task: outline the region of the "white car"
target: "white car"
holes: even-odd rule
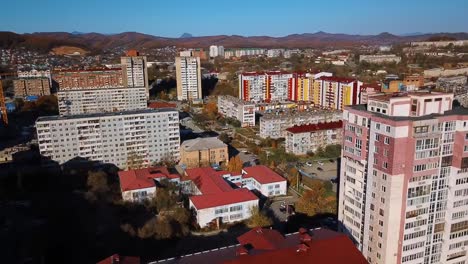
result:
[[[313,164],[311,161],[307,161],[306,164],[306,165],[310,167],[314,165]]]
[[[322,161],[318,161],[318,165],[323,166],[324,164]]]

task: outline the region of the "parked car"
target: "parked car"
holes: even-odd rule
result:
[[[330,164],[331,163],[334,163],[335,161],[335,159],[329,159]]]
[[[338,178],[334,178],[330,180],[332,183],[337,183],[338,182]]]
[[[317,167],[317,170],[322,171],[323,171],[323,168],[319,167]]]
[[[325,164],[321,161],[318,161],[318,163],[321,167],[322,166]]]
[[[306,165],[310,167],[314,165],[313,164],[311,161],[307,161],[306,164]]]

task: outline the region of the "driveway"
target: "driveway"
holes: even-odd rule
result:
[[[285,222],[287,220],[288,216],[288,215],[285,210],[283,213],[280,209],[281,208],[281,204],[283,203],[286,205],[290,204],[294,205],[298,198],[294,196],[292,197],[286,197],[282,199],[281,198],[277,198],[274,202],[273,201],[269,207],[269,208],[272,212],[277,220],[281,222]]]

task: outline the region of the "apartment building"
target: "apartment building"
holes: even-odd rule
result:
[[[125,86],[130,87],[146,87],[148,90],[148,79],[147,64],[147,60],[146,56],[141,56],[138,51],[131,50],[126,53],[126,56],[121,57],[121,62]]]
[[[52,73],[52,78],[54,85],[60,91],[68,90],[85,89],[99,89],[117,87],[125,87],[126,83],[125,85],[122,69],[118,68],[109,69],[105,68],[103,69],[72,70],[57,70]]]
[[[48,78],[49,82],[49,86],[52,86],[51,70],[40,70],[32,69],[34,70],[26,71],[19,71],[17,72],[18,78],[39,78],[43,77]]]
[[[338,220],[342,223],[341,230],[350,236],[370,263],[439,263],[458,264],[467,262],[468,224],[466,220],[468,208],[468,112],[465,108],[452,109],[453,94],[433,92],[419,92],[396,95],[370,96],[366,105],[347,106],[344,111],[344,133],[339,193]]]
[[[37,96],[50,95],[50,83],[48,78],[44,77],[31,77],[29,78],[22,78],[13,80],[14,92],[14,96],[19,98],[23,98],[29,96]]]
[[[273,101],[292,100],[294,93],[294,74],[278,71],[272,71],[270,72],[253,72],[243,73],[239,75],[239,94],[240,98],[246,101],[252,101],[257,102],[266,101],[268,102]]]
[[[36,124],[40,154],[62,164],[76,157],[113,164],[123,169],[127,167],[130,162],[134,163],[139,162],[145,167],[168,158],[179,160],[180,152],[179,119],[177,109],[144,109],[120,112],[87,114],[83,115],[38,117]]]
[[[225,58],[224,57],[224,47],[222,46],[211,45],[209,49],[209,54],[210,58],[221,57]]]
[[[217,104],[218,108],[218,112],[224,117],[229,118],[233,118],[241,122],[241,127],[248,127],[255,126],[255,104],[250,102],[244,101],[238,98],[231,96],[227,95],[218,96],[218,102]]]
[[[59,110],[59,115],[63,116],[68,115],[73,115],[94,113],[113,112],[129,110],[143,109],[147,107],[147,91],[145,87],[134,88],[132,87],[124,87],[120,88],[97,89],[81,90],[70,90],[58,91],[57,94]]]
[[[286,129],[295,126],[309,124],[314,124],[332,122],[338,121],[342,119],[342,115],[341,111],[316,109],[308,109],[304,111],[297,111],[279,110],[266,113],[260,118],[260,137],[265,138],[269,137],[273,139],[282,138],[286,138]]]
[[[178,100],[197,100],[202,99],[201,80],[201,74],[200,57],[176,57],[175,60],[176,68],[177,90],[177,96]]]
[[[321,106],[325,108],[332,109],[343,110],[344,106],[351,105],[359,104],[359,100],[360,98],[359,94],[361,89],[362,82],[355,79],[347,78],[334,77],[322,76],[314,81],[314,84],[312,93],[315,104]]]
[[[391,63],[393,62],[398,63],[401,61],[401,57],[394,54],[382,54],[378,55],[360,55],[359,57],[359,61],[362,62],[366,62],[378,64],[385,63]]]
[[[184,141],[181,146],[180,153],[180,160],[179,164],[183,164],[187,168],[201,167],[206,166],[227,164],[229,160],[228,146],[216,137],[211,137],[209,138],[198,138]]]
[[[287,153],[291,153],[297,155],[305,155],[309,152],[314,152],[321,148],[325,148],[327,145],[342,144],[342,121],[335,121],[335,122],[312,124],[294,126],[286,129],[286,133],[285,148]]]

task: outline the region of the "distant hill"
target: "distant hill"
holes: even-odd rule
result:
[[[282,37],[257,36],[247,37],[236,35],[224,35],[195,37],[173,38],[161,37],[134,32],[127,32],[116,34],[84,33],[80,34],[63,32],[41,32],[29,34],[18,34],[11,32],[0,32],[0,47],[7,48],[22,46],[33,49],[47,51],[47,52],[56,47],[65,46],[76,47],[91,51],[118,47],[139,49],[142,48],[155,48],[169,46],[186,47],[201,47],[206,48],[212,45],[221,45],[227,48],[248,47],[275,48],[319,48],[328,47],[333,48],[354,47],[362,45],[380,45],[400,43],[433,39],[468,39],[468,33],[435,33],[406,36],[400,36],[385,32],[377,35],[356,35],[328,33],[320,31],[315,33],[294,34]],[[185,36],[192,35],[183,33]]]
[[[184,33],[179,37],[182,38],[191,38],[194,36],[192,34],[188,33]]]

